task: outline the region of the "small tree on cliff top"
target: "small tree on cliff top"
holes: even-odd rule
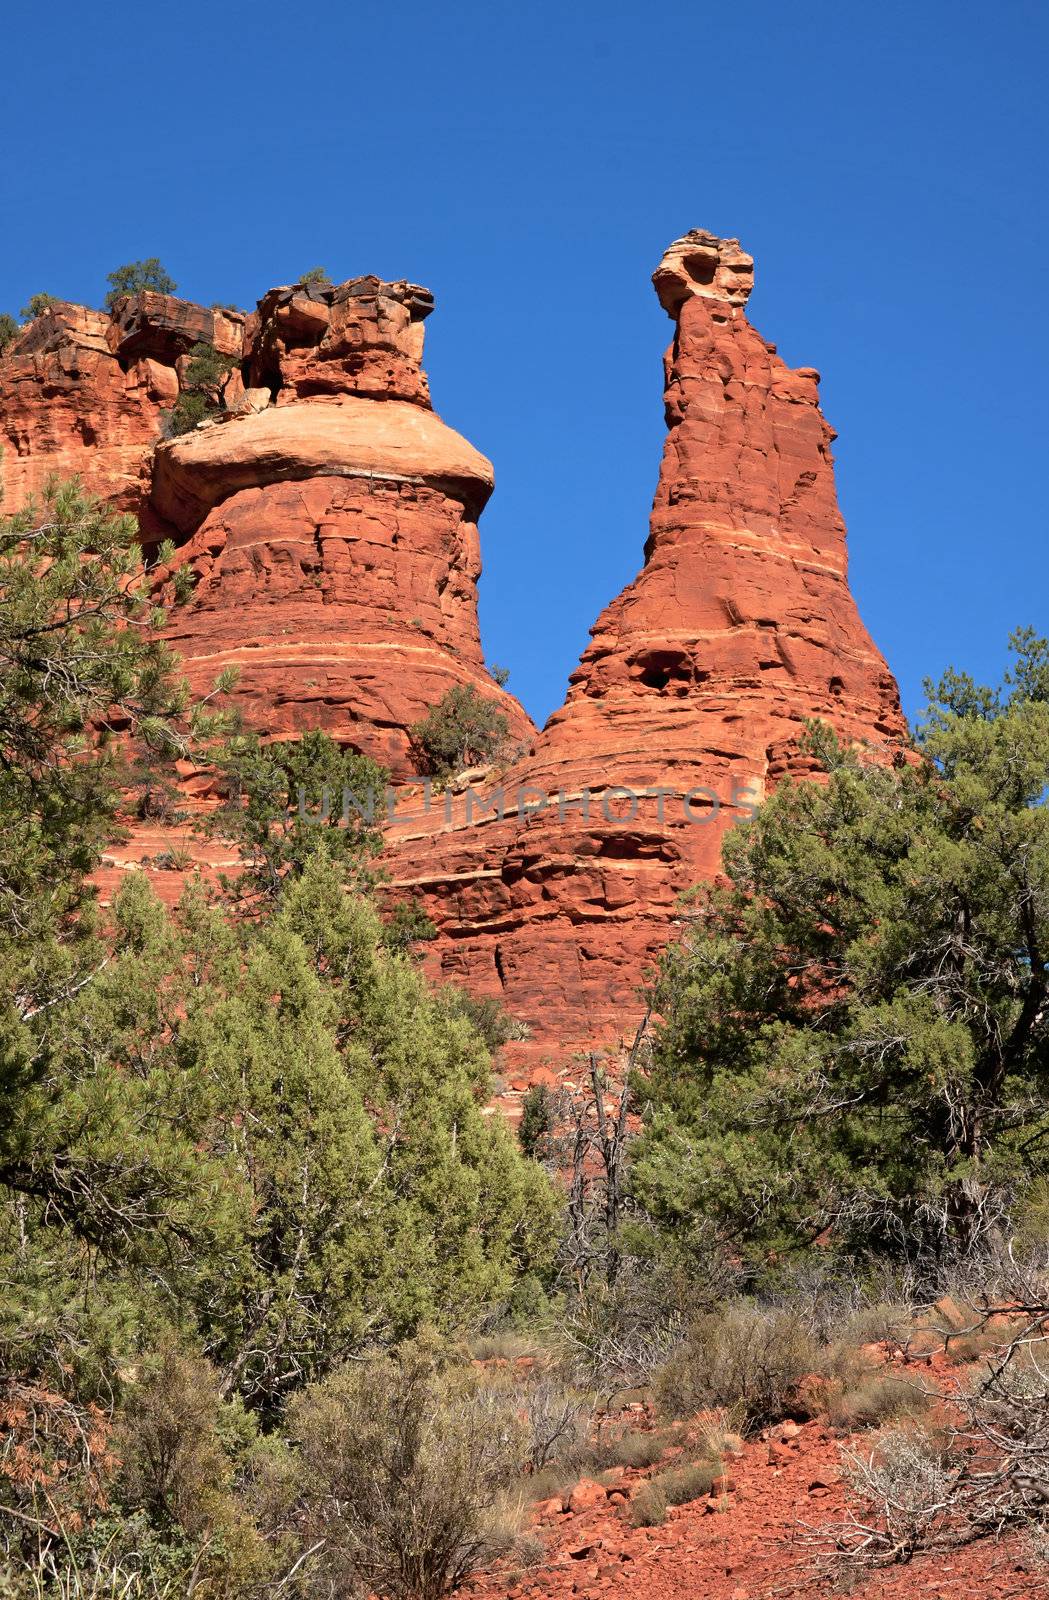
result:
[[[665,1019],[658,1037],[647,1124],[633,1167],[634,1191],[659,1221],[666,1239],[684,1240],[702,1218],[715,1219],[729,1248],[758,1262],[772,1252],[807,1246],[829,1228],[847,1249],[883,1249],[935,1267],[945,1254],[972,1249],[1000,1226],[1033,1180],[1049,1170],[1049,653],[1049,643],[1024,629],[1011,640],[1018,661],[999,691],[950,671],[935,688],[917,741],[923,760],[892,770],[844,749],[826,728],[813,729],[809,739],[828,772],[825,784],[786,782],[724,846],[725,887],[704,886],[691,930],[663,961],[655,1006]]]
[[[57,297],[45,292],[38,292],[30,297],[27,305],[23,307],[20,314],[24,321],[32,320],[43,314],[52,306],[58,303]]]
[[[116,303],[121,297],[147,290],[173,295],[178,287],[157,256],[122,265],[107,275],[107,281],[111,286],[105,298],[105,309],[112,311]]]

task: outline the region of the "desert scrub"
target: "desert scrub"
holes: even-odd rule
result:
[[[663,1411],[683,1418],[714,1407],[732,1407],[743,1431],[781,1420],[800,1405],[803,1380],[818,1368],[820,1357],[815,1343],[799,1316],[789,1310],[765,1309],[745,1301],[700,1316],[691,1323],[684,1341],[656,1375],[655,1392]]]
[[[608,1441],[607,1452],[611,1459],[611,1464],[628,1468],[643,1469],[654,1465],[661,1461],[674,1442],[674,1437],[670,1432],[663,1430],[654,1431],[629,1430]]]
[[[665,1521],[668,1509],[668,1501],[662,1491],[656,1484],[649,1482],[632,1499],[630,1507],[630,1520],[635,1527],[651,1527],[660,1525]]]
[[[848,1432],[875,1427],[910,1417],[918,1417],[928,1410],[933,1398],[928,1392],[914,1383],[899,1377],[872,1372],[858,1381],[850,1383],[832,1383],[826,1391],[821,1410],[831,1426]]]
[[[471,1368],[417,1342],[392,1355],[375,1355],[349,1366],[311,1388],[292,1405],[290,1420],[301,1494],[300,1533],[307,1545],[319,1548],[315,1570],[327,1592],[361,1589],[397,1600],[436,1600],[458,1587],[468,1572],[510,1551],[520,1532],[521,1509],[510,1493],[521,1477],[527,1435],[510,1394]]]

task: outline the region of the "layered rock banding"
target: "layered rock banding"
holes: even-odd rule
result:
[[[815,371],[788,368],[745,317],[754,265],[740,244],[696,230],[671,245],[653,279],[675,331],[665,364],[666,443],[641,573],[598,619],[562,706],[540,734],[485,670],[477,623],[478,517],[493,487],[492,465],[433,413],[421,355],[432,296],[416,285],[370,278],[272,289],[248,318],[152,294],[119,302],[111,316],[60,304],[23,330],[0,363],[0,429],[5,510],[15,510],[50,471],[80,471],[88,487],[140,515],[148,541],[170,535],[194,589],[189,604],[171,609],[169,636],[195,689],[205,692],[225,666],[239,669],[236,697],[249,724],[271,739],[317,727],[384,762],[405,786],[386,849],[396,895],[419,895],[440,930],[428,957],[434,975],[501,998],[533,1031],[532,1053],[613,1040],[634,1030],[643,975],[680,922],[680,892],[717,873],[723,832],[784,775],[809,770],[799,742],[806,718],[828,720],[842,736],[889,752],[906,736],[895,683],[860,620],[848,587],[845,539]],[[480,795],[448,795],[421,809],[409,729],[455,683],[501,702],[517,755]],[[184,385],[189,349],[208,342],[231,360],[219,415],[179,438],[160,442],[162,415]],[[141,831],[117,858],[124,867],[163,846],[162,828]],[[158,598],[171,596],[172,571],[153,570]],[[165,872],[159,887],[177,893],[178,873]]]
[[[906,735],[895,681],[862,624],[847,583],[845,530],[835,494],[830,430],[818,407],[818,374],[811,368],[790,369],[745,318],[754,265],[738,243],[695,230],[671,246],[653,277],[658,296],[676,326],[665,361],[667,437],[642,572],[597,620],[563,707],[552,716],[530,755],[505,776],[502,788],[514,815],[502,822],[479,802],[404,820],[389,836],[397,888],[421,894],[441,933],[430,960],[441,976],[501,997],[545,1041],[586,1043],[630,1033],[638,1015],[641,978],[680,920],[679,894],[717,872],[724,832],[783,775],[810,770],[798,746],[805,718],[822,718],[845,738],[889,750]]]
[[[424,321],[433,298],[418,286],[363,278],[335,287],[270,290],[247,323],[240,413],[161,445],[155,455],[151,503],[154,513],[181,541],[177,561],[194,575],[193,602],[172,612],[168,634],[194,687],[202,691],[228,666],[238,670],[237,698],[248,721],[266,737],[292,737],[315,726],[384,763],[397,778],[413,774],[410,727],[455,684],[467,684],[500,703],[517,745],[528,745],[535,729],[515,699],[496,686],[485,667],[478,628],[476,586],[481,564],[477,520],[495,481],[491,463],[433,413],[421,363]],[[169,573],[157,574],[161,593]]]
[[[207,342],[240,361],[244,319],[239,313],[212,310],[172,296],[147,292],[119,298],[110,314],[59,301],[26,325],[6,349],[0,363],[0,511],[8,515],[39,495],[49,475],[79,476],[87,490],[140,517],[147,539],[153,530],[148,504],[154,447],[161,436],[163,413],[179,399],[181,373],[193,344]]]

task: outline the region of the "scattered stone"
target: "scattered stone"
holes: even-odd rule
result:
[[[582,1479],[574,1487],[564,1503],[565,1510],[577,1515],[591,1510],[605,1502],[607,1498],[605,1486],[591,1479]]]

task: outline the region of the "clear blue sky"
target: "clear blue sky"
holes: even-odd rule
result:
[[[426,358],[437,409],[496,462],[497,492],[482,520],[482,626],[488,658],[511,667],[511,684],[540,723],[558,703],[597,612],[638,570],[663,439],[660,358],[670,328],[647,281],[666,244],[693,225],[740,237],[757,261],[751,317],[789,362],[819,367],[825,411],[838,430],[838,486],[849,527],[853,584],[865,619],[899,677],[909,711],[918,708],[922,675],[952,663],[997,677],[1013,625],[1049,626],[1045,475],[1049,352],[1046,311],[1049,8],[1035,0],[712,4],[457,0],[316,6],[188,0],[172,8],[59,2],[41,13],[17,4],[9,14],[6,51],[0,307],[15,311],[38,289],[99,304],[107,270],[129,259],[159,254],[188,297],[251,304],[268,287],[320,262],[337,278],[368,272],[420,281],[436,292]]]

